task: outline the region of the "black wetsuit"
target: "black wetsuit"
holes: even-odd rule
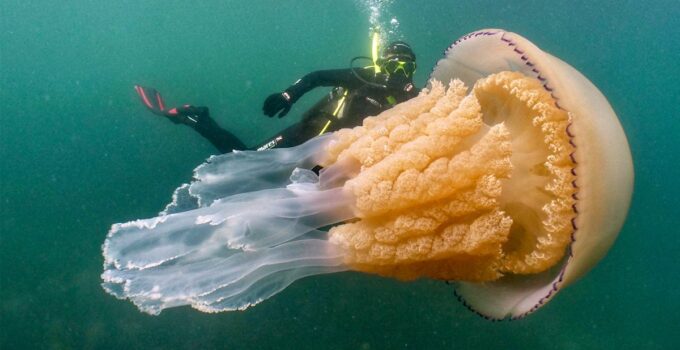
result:
[[[190,126],[217,148],[220,153],[226,153],[235,150],[244,150],[248,148],[243,142],[230,132],[220,127],[215,120],[210,117],[208,107],[198,106],[185,106],[177,108],[178,112],[178,116],[173,116],[169,118],[177,123],[181,123]]]
[[[410,80],[401,82],[396,84],[388,82],[385,75],[375,75],[373,67],[369,68],[355,69],[356,73],[364,80],[381,86],[370,85],[358,78],[351,69],[321,70],[310,73],[285,90],[291,97],[293,103],[307,92],[319,86],[340,88],[344,90],[334,90],[327,98],[323,99],[303,115],[302,120],[278,134],[272,140],[279,136],[283,138],[276,143],[275,147],[289,147],[300,144],[318,135],[322,132],[330,132],[343,128],[352,127],[360,125],[365,117],[376,115],[398,103],[403,102],[417,95],[419,90],[415,88]],[[334,115],[334,111],[340,98],[345,90],[347,93],[342,112]]]
[[[396,104],[407,100],[417,95],[419,91],[408,78],[398,82],[390,81],[385,74],[374,74],[374,68],[366,68],[344,69],[316,71],[308,74],[284,91],[290,96],[291,104],[316,87],[336,87],[333,91],[303,115],[301,121],[276,134],[260,145],[249,149],[258,150],[278,147],[293,147],[323,133],[360,125],[365,117],[378,114]],[[248,149],[246,145],[230,132],[222,128],[210,117],[208,108],[188,105],[165,110],[160,95],[154,90],[137,87],[144,103],[156,113],[166,115],[172,120],[192,127],[215,146],[221,153]],[[337,107],[341,100],[345,103],[339,108]],[[364,81],[358,78],[355,73],[359,75]]]

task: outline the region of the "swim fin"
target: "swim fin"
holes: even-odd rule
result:
[[[152,88],[143,87],[138,85],[134,85],[135,89],[140,98],[141,98],[142,102],[152,113],[163,116],[170,116],[167,110],[165,110],[165,104],[161,95],[156,89]]]
[[[143,104],[154,114],[167,117],[175,123],[193,124],[197,122],[198,115],[207,114],[207,107],[196,107],[187,104],[180,107],[171,108],[167,108],[161,94],[156,89],[148,87],[143,87],[139,85],[134,85],[135,89]]]

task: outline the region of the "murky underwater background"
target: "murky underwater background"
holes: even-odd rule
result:
[[[323,91],[305,97],[285,119],[268,119],[261,114],[261,103],[269,93],[280,91],[310,70],[347,67],[350,57],[369,54],[369,6],[378,1],[72,1],[68,2],[3,0],[0,4],[0,349],[214,349],[401,349],[471,348],[482,349],[676,349],[680,347],[679,190],[680,85],[680,3],[676,1],[395,1],[381,5],[380,22],[398,21],[393,38],[410,41],[418,55],[417,83],[421,86],[444,49],[455,39],[478,28],[495,27],[515,31],[580,70],[600,88],[616,110],[629,137],[636,168],[634,201],[626,224],[610,253],[591,273],[532,316],[516,322],[488,322],[458,303],[450,286],[438,281],[399,282],[351,272],[298,280],[279,295],[244,312],[205,314],[187,307],[166,310],[157,318],[139,312],[131,303],[115,299],[100,288],[101,246],[110,224],[154,215],[169,201],[173,188],[190,179],[192,170],[215,150],[191,130],[149,114],[140,104],[131,86],[136,83],[159,87],[169,102],[208,105],[219,122],[252,144],[293,122]]]

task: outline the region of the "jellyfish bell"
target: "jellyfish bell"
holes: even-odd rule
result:
[[[428,88],[416,97],[374,117],[366,118],[361,126],[317,137],[297,147],[256,152],[237,152],[214,157],[196,169],[193,183],[177,188],[171,204],[155,218],[113,225],[104,244],[104,289],[116,296],[129,299],[145,312],[156,314],[169,307],[188,305],[209,312],[245,309],[279,292],[295,280],[317,274],[354,270],[407,280],[423,278],[458,281],[458,290],[468,305],[491,318],[522,316],[548,301],[557,290],[587,271],[605,253],[621,226],[630,199],[632,168],[626,139],[610,107],[597,90],[572,68],[544,53],[519,36],[490,29],[465,37],[451,48],[434,69]],[[324,166],[318,174],[310,170],[316,165]]]
[[[631,199],[633,184],[633,168],[630,150],[624,131],[616,115],[604,96],[586,77],[565,62],[543,51],[526,39],[514,33],[498,29],[484,29],[464,36],[453,43],[432,71],[430,79],[444,81],[455,77],[468,84],[472,84],[481,78],[502,71],[514,71],[538,79],[555,101],[555,106],[569,114],[570,120],[567,132],[573,147],[572,160],[574,164],[574,197],[571,241],[568,253],[563,260],[553,268],[538,275],[510,275],[493,282],[481,284],[459,282],[457,291],[468,306],[484,315],[492,318],[521,317],[535,310],[553,298],[560,289],[572,283],[587,272],[604,256],[615,240],[624,222]]]

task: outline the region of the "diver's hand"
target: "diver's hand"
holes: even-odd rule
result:
[[[290,95],[286,92],[281,93],[276,93],[271,95],[267,97],[263,105],[262,109],[265,115],[270,117],[274,117],[278,112],[278,117],[280,118],[286,115],[290,111],[292,104]]]

